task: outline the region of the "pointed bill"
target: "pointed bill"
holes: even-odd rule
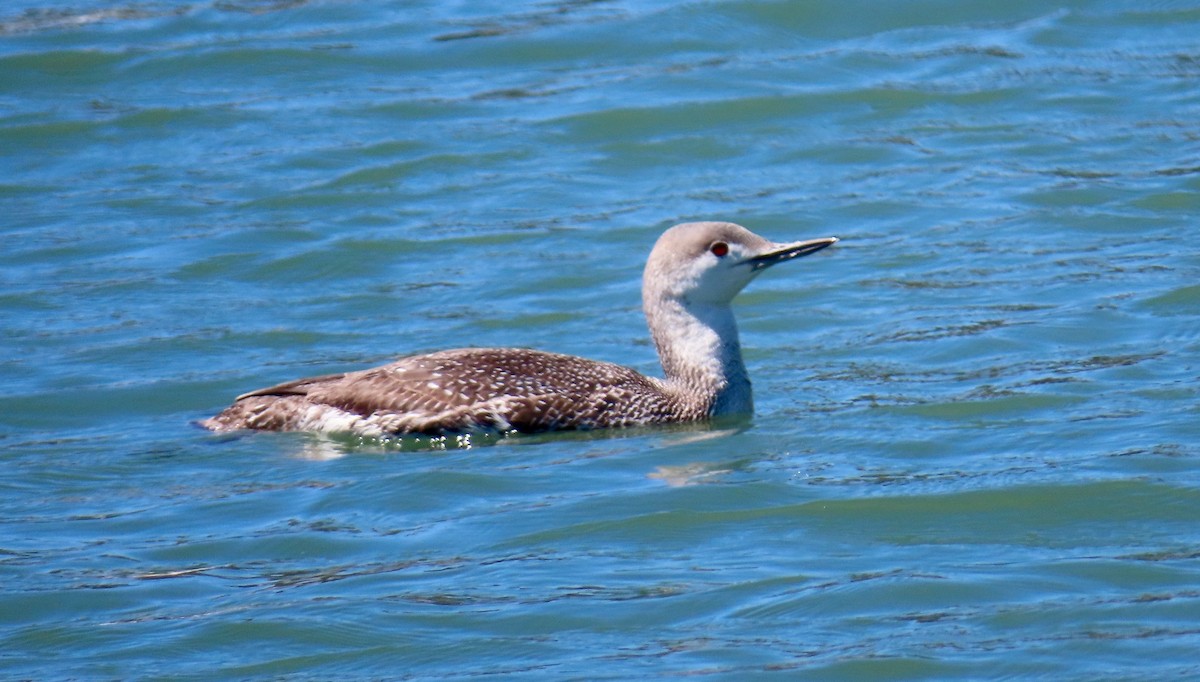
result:
[[[749,259],[748,262],[754,270],[759,270],[781,262],[812,254],[834,244],[838,241],[838,237],[826,237],[784,244],[776,244],[767,252]]]

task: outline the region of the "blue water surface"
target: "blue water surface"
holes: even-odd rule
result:
[[[346,2],[341,0],[99,1],[13,0],[0,10],[0,678],[18,679],[472,679],[487,675],[551,679],[998,679],[1161,680],[1200,677],[1200,8],[1195,2],[769,1]],[[446,450],[294,434],[214,435],[194,426],[245,391],[294,378],[376,365],[403,354],[460,346],[532,346],[660,371],[639,312],[640,267],[658,234],[674,222],[730,219],[778,241],[839,235],[838,246],[763,274],[736,302],[758,409],[752,423],[522,437]]]

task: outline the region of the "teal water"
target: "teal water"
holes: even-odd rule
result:
[[[1200,676],[1200,4],[1185,2],[597,2],[353,3],[338,1],[71,2],[15,0],[0,11],[0,678],[464,679],[496,674],[545,679],[1188,679]],[[693,428],[517,438],[467,450],[411,451],[289,434],[218,437],[191,426],[244,391],[282,380],[382,363],[400,354],[467,345],[530,346],[658,370],[639,312],[638,276],[648,249],[665,226],[691,219],[731,219],[779,241],[837,234],[838,246],[763,275],[736,304],[758,409],[752,424],[733,430]]]

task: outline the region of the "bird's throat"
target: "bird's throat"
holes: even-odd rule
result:
[[[690,303],[673,299],[660,299],[646,309],[648,323],[662,364],[667,383],[710,405],[708,411],[711,416],[752,412],[752,397],[749,379],[742,356],[736,322],[730,305]]]

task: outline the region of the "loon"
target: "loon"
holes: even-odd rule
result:
[[[608,428],[696,421],[731,415],[749,415],[753,410],[751,385],[743,359],[730,301],[753,279],[767,267],[819,251],[839,241],[835,236],[788,243],[772,242],[738,225],[726,222],[698,222],[679,224],[665,231],[652,249],[643,274],[643,309],[665,376],[661,380],[620,365],[561,354],[518,348],[465,348],[410,356],[375,368],[296,380],[242,394],[230,407],[199,424],[216,432],[246,430],[338,432],[374,437],[408,434],[439,436],[477,431],[522,432]]]

